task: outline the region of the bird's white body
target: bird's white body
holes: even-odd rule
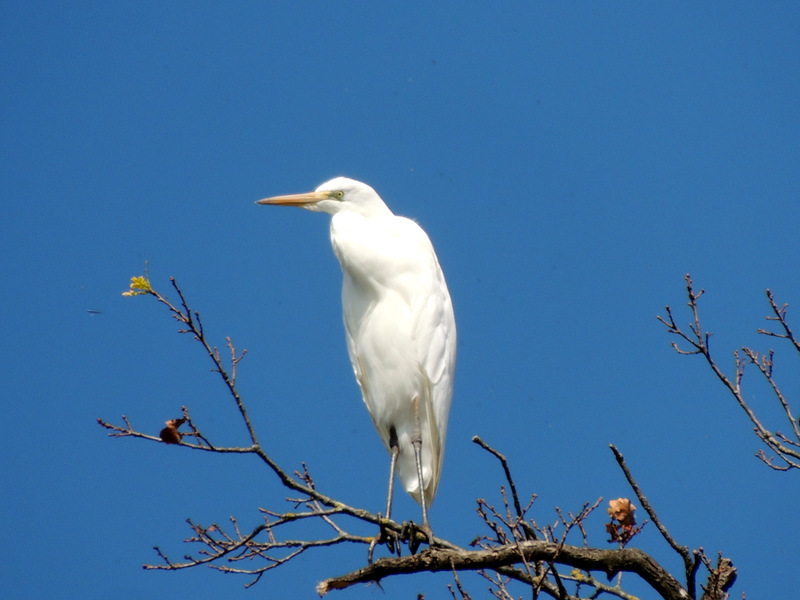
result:
[[[419,485],[411,440],[414,430],[413,398],[419,397],[423,478],[427,503],[432,503],[440,479],[448,416],[452,397],[456,334],[452,305],[442,272],[431,244],[425,232],[413,221],[392,215],[369,218],[350,212],[339,212],[331,220],[331,242],[343,271],[342,303],[348,350],[363,397],[376,428],[388,449],[391,426],[396,429],[399,447],[397,471],[404,488],[419,502]]]
[[[453,385],[456,353],[456,329],[452,304],[442,271],[430,240],[421,227],[412,220],[394,215],[370,186],[345,178],[337,178],[323,184],[312,194],[279,197],[261,202],[276,204],[292,204],[332,214],[330,229],[331,242],[343,272],[342,303],[347,346],[357,381],[376,429],[389,451],[392,428],[396,432],[398,448],[397,473],[406,491],[421,503],[420,486],[412,441],[416,427],[414,401],[419,399],[419,429],[421,436],[421,463],[425,502],[429,506],[435,495],[440,478]]]

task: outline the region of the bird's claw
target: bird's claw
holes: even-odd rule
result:
[[[403,522],[399,532],[387,526],[389,521],[381,518],[379,523],[380,531],[378,535],[373,537],[368,547],[368,563],[372,565],[374,549],[381,544],[385,544],[390,553],[401,557],[402,542],[407,543],[411,555],[415,555],[421,544],[426,543],[430,546],[435,542],[431,527],[427,523],[420,525],[410,521]]]
[[[378,535],[373,537],[369,545],[368,552],[368,561],[371,565],[373,561],[373,555],[375,547],[380,544],[386,544],[390,554],[394,554],[401,555],[401,543],[404,539],[403,532],[399,533],[387,526],[388,521],[380,518],[380,531]]]
[[[419,547],[422,543],[427,542],[429,546],[432,545],[434,537],[430,525],[426,523],[419,525],[411,521],[409,522],[404,522],[401,531],[401,538],[408,543],[409,549],[412,555],[416,554]]]

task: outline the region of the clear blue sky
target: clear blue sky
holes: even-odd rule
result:
[[[586,501],[632,495],[606,446],[616,443],[678,542],[730,556],[740,571],[734,597],[784,598],[798,587],[800,473],[773,473],[752,457],[758,446],[742,413],[699,360],[675,355],[656,317],[667,303],[682,309],[686,271],[707,291],[702,306],[720,364],[732,369],[732,350],[743,344],[778,350],[777,372],[798,411],[798,360],[786,347],[754,334],[768,310],[762,292],[770,286],[800,328],[800,9],[796,3],[713,3],[668,5],[617,3],[399,3],[7,2],[0,9],[3,216],[0,227],[2,370],[2,581],[14,598],[254,598],[270,594],[313,599],[316,581],[363,565],[362,548],[337,557],[323,552],[271,574],[249,592],[241,579],[203,570],[172,574],[143,572],[156,544],[175,557],[183,556],[187,516],[207,524],[235,514],[245,527],[258,523],[257,506],[276,506],[285,493],[254,460],[204,455],[158,444],[108,439],[94,421],[127,415],[137,427],[154,433],[185,404],[220,444],[246,442],[230,401],[198,349],[151,299],[120,296],[148,260],[152,282],[164,292],[175,275],[218,346],[229,336],[250,352],[240,367],[240,387],[267,449],[289,469],[306,460],[321,490],[372,510],[382,508],[388,460],[359,397],[346,354],[340,315],[338,264],[329,250],[327,216],[253,205],[262,196],[310,190],[336,174],[370,182],[397,213],[416,218],[430,234],[448,279],[459,327],[458,367],[443,478],[431,515],[436,533],[465,545],[480,531],[474,498],[498,501],[499,467],[469,440],[476,433],[508,455],[521,491],[540,494],[533,515],[541,524],[552,520],[554,505],[574,512]],[[348,598],[448,598],[445,574],[342,592]],[[679,573],[680,564],[649,525],[636,543]],[[785,428],[766,389],[755,384],[747,394],[773,427]],[[593,543],[604,545],[604,510],[588,523]],[[398,495],[398,518],[417,518],[418,507]],[[469,589],[478,597],[486,591],[482,580],[469,579]]]

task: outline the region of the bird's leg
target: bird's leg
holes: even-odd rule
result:
[[[396,429],[392,426],[390,429],[389,446],[390,450],[390,469],[386,515],[385,520],[391,520],[395,474],[397,458],[399,454],[399,447]],[[400,546],[397,534],[386,529],[381,522],[379,535],[374,538],[369,545],[368,554],[368,562],[372,564],[372,557],[375,546],[380,543],[386,543],[390,553],[394,554],[396,550],[399,556]]]
[[[423,523],[421,529],[426,536],[430,545],[433,539],[432,530],[429,523],[428,518],[423,475],[421,452],[422,442],[420,412],[420,400],[418,395],[413,399],[414,415],[414,432],[411,440],[414,451],[418,478],[420,497],[420,502],[422,510]]]
[[[390,521],[393,499],[394,484],[395,476],[396,464],[399,453],[399,447],[397,435],[395,428],[391,425],[390,430],[389,447],[390,445],[390,469],[388,489],[387,507],[386,512],[386,519]]]

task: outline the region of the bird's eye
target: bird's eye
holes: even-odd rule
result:
[[[336,190],[334,193],[334,197],[339,200],[342,200],[344,196],[344,192],[341,190]]]

